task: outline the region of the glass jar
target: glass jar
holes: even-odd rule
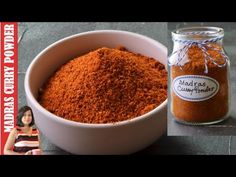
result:
[[[214,27],[191,27],[187,28],[182,28],[172,32],[173,48],[173,52],[168,58],[169,80],[170,110],[175,120],[182,123],[196,125],[217,123],[226,119],[229,115],[230,103],[230,87],[229,70],[230,62],[228,57],[223,48],[223,41],[224,31],[222,28]]]

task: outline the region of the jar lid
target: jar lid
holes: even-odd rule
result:
[[[172,37],[173,41],[178,40],[191,40],[198,41],[210,39],[215,38],[220,38],[224,36],[224,31],[222,28],[216,27],[201,26],[197,26],[195,27],[191,27],[181,28],[176,30],[172,32]]]

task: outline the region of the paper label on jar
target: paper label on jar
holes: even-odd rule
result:
[[[182,99],[188,101],[196,102],[199,101],[203,101],[211,98],[215,95],[216,95],[219,90],[219,83],[214,79],[210,77],[197,75],[183,75],[185,76],[180,76],[175,78],[173,81],[173,83],[172,88],[175,94]]]

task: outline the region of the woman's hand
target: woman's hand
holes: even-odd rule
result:
[[[25,155],[41,155],[42,153],[41,149],[32,149],[34,150],[30,150],[25,153]]]
[[[30,150],[26,152],[25,155],[32,155],[32,150]]]

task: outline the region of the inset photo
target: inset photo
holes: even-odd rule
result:
[[[224,135],[236,135],[236,111],[234,110],[236,103],[236,61],[236,23],[168,23],[168,136],[194,136],[205,135],[203,136],[213,135],[217,136]]]

